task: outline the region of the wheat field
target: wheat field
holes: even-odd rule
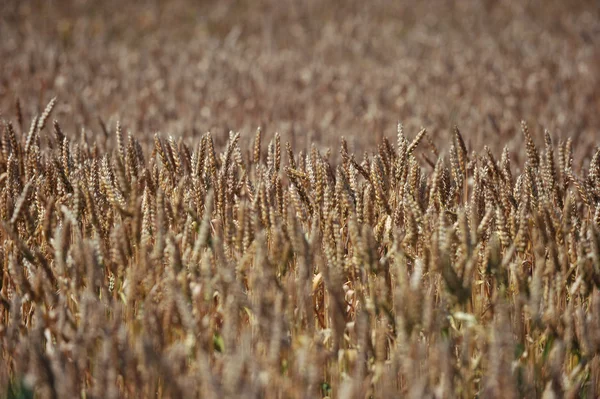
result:
[[[600,129],[598,10],[583,0],[566,7],[559,1],[457,3],[437,0],[432,5],[347,2],[190,2],[185,0],[123,3],[80,0],[6,2],[0,8],[0,121],[0,397],[13,398],[537,398],[600,397]]]

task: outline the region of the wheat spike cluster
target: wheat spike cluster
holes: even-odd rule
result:
[[[341,396],[437,395],[440,390],[452,396],[520,396],[535,390],[574,397],[583,390],[598,392],[600,332],[600,149],[596,150],[588,169],[574,172],[570,140],[556,146],[546,131],[544,146],[537,147],[523,122],[527,159],[515,177],[508,150],[498,158],[487,148],[481,153],[469,153],[457,127],[447,160],[440,157],[428,172],[414,154],[428,132],[422,130],[411,140],[399,124],[396,144],[384,139],[377,152],[358,161],[342,138],[337,165],[315,147],[296,153],[275,134],[263,152],[263,133],[258,129],[251,149],[239,146],[239,133],[232,133],[220,152],[207,132],[194,147],[156,134],[150,153],[116,124],[112,149],[65,137],[58,122],[48,123],[55,99],[21,136],[10,122],[4,122],[0,156],[3,276],[1,294],[2,386],[19,374],[49,397],[66,397],[82,390],[99,397],[164,395],[170,397],[299,397],[336,389]]]
[[[22,0],[0,4],[0,399],[27,398],[440,398],[600,398],[600,135],[600,16],[586,0],[560,1],[401,2],[344,0],[158,1]]]

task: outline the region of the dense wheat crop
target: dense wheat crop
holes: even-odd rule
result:
[[[598,25],[586,2],[575,2],[568,11],[551,1],[539,10],[504,2],[465,6],[436,0],[437,11],[376,1],[365,11],[358,2],[275,5],[270,1],[195,4],[181,1],[124,6],[138,18],[130,26],[106,4],[99,6],[85,1],[23,2],[2,5],[0,95],[0,397],[84,398],[222,398],[226,397],[275,398],[437,398],[598,397],[600,393],[600,173],[598,72]],[[198,8],[208,16],[198,25],[184,19]],[[445,48],[432,25],[445,32],[450,48]],[[317,53],[309,62],[302,44]]]

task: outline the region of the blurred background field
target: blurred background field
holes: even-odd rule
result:
[[[0,110],[6,115],[14,114],[14,101],[19,98],[27,118],[40,113],[53,95],[60,99],[55,115],[68,131],[78,132],[85,126],[89,135],[100,132],[98,117],[113,127],[119,119],[126,130],[151,136],[156,132],[187,137],[211,131],[218,143],[225,143],[228,130],[240,131],[242,143],[249,141],[258,125],[270,136],[276,131],[296,146],[306,147],[313,142],[324,148],[338,146],[340,136],[345,136],[354,150],[373,149],[383,135],[393,136],[399,120],[412,135],[423,125],[434,142],[443,144],[455,123],[460,127],[470,149],[481,149],[484,143],[499,151],[506,143],[514,150],[523,143],[518,132],[521,119],[528,121],[534,137],[541,142],[543,128],[548,128],[556,138],[573,136],[575,149],[591,152],[600,135],[600,27],[597,1],[432,1],[424,2],[354,1],[185,1],[129,1],[43,0],[45,1],[3,1],[0,22]]]

